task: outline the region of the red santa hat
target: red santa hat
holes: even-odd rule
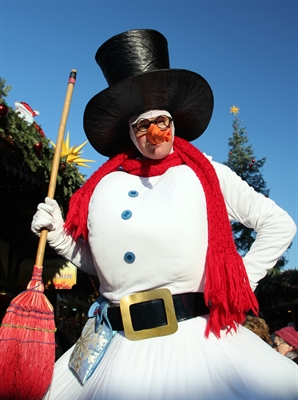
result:
[[[15,105],[18,106],[16,105],[20,104],[30,112],[33,117],[37,116],[38,114],[39,116],[39,111],[35,110],[32,109],[27,103],[23,102],[16,102]]]

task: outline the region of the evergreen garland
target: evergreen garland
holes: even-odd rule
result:
[[[50,179],[53,158],[55,150],[48,139],[42,135],[36,127],[34,123],[30,125],[14,111],[14,109],[8,106],[8,112],[6,116],[0,117],[0,157],[7,170],[9,170],[35,182],[39,180],[39,184],[43,185],[48,183]],[[84,177],[75,165],[68,163],[65,159],[61,159],[60,167],[58,173],[55,199],[62,202],[68,201],[72,195],[85,181]],[[6,104],[5,98],[11,89],[11,86],[6,85],[6,81],[0,78],[0,104]]]

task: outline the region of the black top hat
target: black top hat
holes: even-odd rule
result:
[[[95,58],[103,73],[108,83],[109,87],[96,95],[88,102],[84,114],[84,127],[87,138],[93,147],[102,155],[111,157],[121,152],[131,144],[129,133],[128,121],[131,116],[153,109],[160,109],[170,111],[175,123],[175,135],[191,141],[199,137],[206,129],[210,121],[213,109],[213,96],[211,88],[204,78],[197,73],[181,69],[170,69],[167,42],[164,36],[155,30],[143,29],[128,31],[117,35],[109,39],[98,49]]]

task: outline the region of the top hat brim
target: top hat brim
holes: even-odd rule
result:
[[[191,71],[180,69],[160,69],[128,78],[100,92],[89,101],[84,111],[84,130],[89,141],[96,151],[105,156],[110,157],[122,152],[131,145],[128,122],[131,116],[155,109],[167,110],[172,115],[175,125],[175,135],[190,141],[195,140],[205,131],[210,121],[213,109],[213,93],[207,81],[200,75]]]

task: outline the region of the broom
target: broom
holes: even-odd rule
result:
[[[41,400],[46,393],[52,380],[55,360],[55,332],[54,309],[44,294],[44,286],[42,282],[42,276],[44,253],[47,241],[47,229],[41,231],[34,267],[31,280],[28,285],[26,290],[12,300],[3,319],[0,329],[0,400]],[[60,123],[48,190],[48,197],[54,199],[62,146],[66,124],[77,72],[73,69],[70,73],[62,115]]]

